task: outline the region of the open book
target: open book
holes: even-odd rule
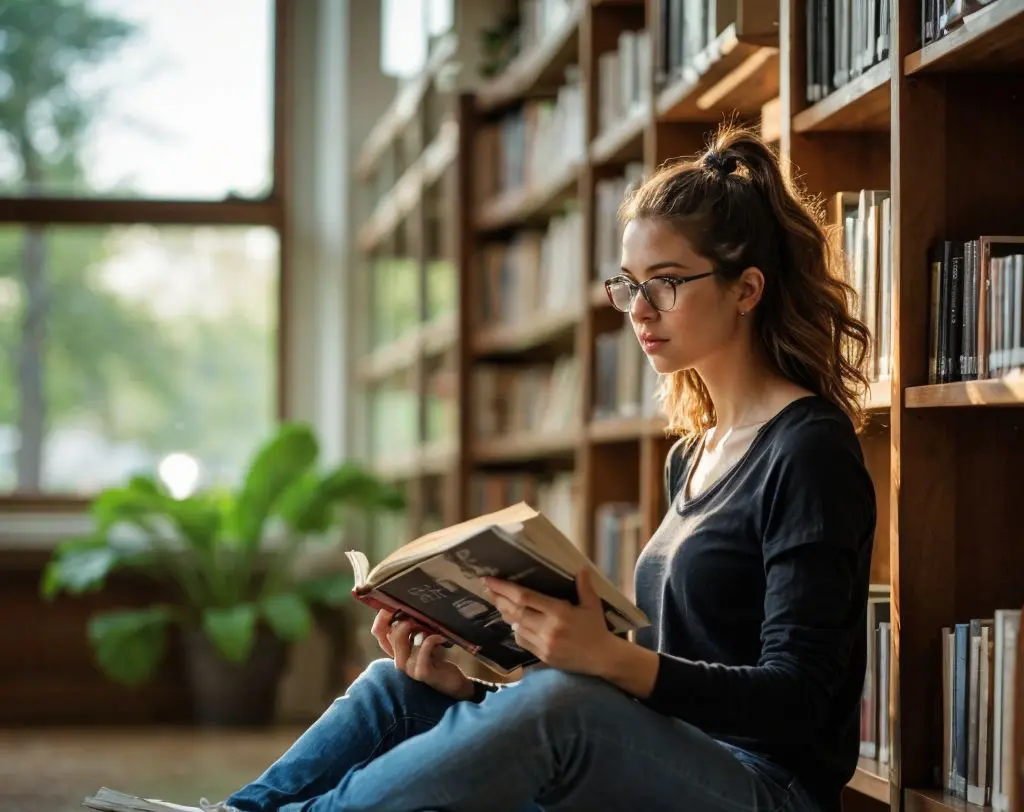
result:
[[[424,632],[438,634],[465,650],[490,669],[502,675],[538,662],[536,657],[516,644],[513,631],[492,603],[481,578],[488,576],[515,582],[537,592],[577,603],[575,575],[584,568],[590,570],[592,584],[603,602],[609,628],[618,635],[649,625],[647,617],[578,549],[545,516],[524,502],[427,534],[396,550],[371,569],[364,553],[353,551],[346,552],[355,573],[354,597],[375,609],[391,609],[417,622]]]
[[[102,786],[95,795],[86,797],[83,802],[83,807],[104,812],[208,812],[216,809],[217,805],[202,800],[201,806],[185,806],[154,799],[147,799],[137,796],[130,795]]]

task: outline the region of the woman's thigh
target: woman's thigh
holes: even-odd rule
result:
[[[660,714],[605,681],[551,669],[534,672],[484,702],[505,702],[510,723],[518,716],[523,724],[541,724],[549,738],[559,775],[536,799],[544,809],[574,809],[631,810],[637,808],[678,809],[690,812],[772,812],[788,805],[798,810],[805,800],[797,784],[781,771],[774,775],[742,762],[733,751],[684,721]]]

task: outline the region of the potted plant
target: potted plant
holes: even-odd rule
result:
[[[319,445],[312,429],[303,423],[284,423],[254,456],[237,490],[209,490],[178,499],[155,477],[135,476],[125,485],[104,490],[89,504],[93,525],[90,534],[61,542],[42,573],[41,592],[50,601],[62,592],[79,595],[101,589],[110,573],[120,569],[138,572],[165,585],[171,598],[144,608],[98,612],[88,618],[88,635],[98,666],[113,680],[133,687],[150,679],[164,658],[172,629],[180,629],[187,672],[199,724],[264,724],[272,719],[277,686],[286,660],[287,647],[310,633],[316,611],[348,601],[354,580],[347,568],[306,578],[296,565],[301,552],[333,533],[336,537],[349,520],[403,507],[403,496],[356,463],[345,462],[327,471],[318,470]]]

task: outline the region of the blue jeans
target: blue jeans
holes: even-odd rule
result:
[[[452,700],[399,671],[390,658],[374,661],[294,744],[258,778],[225,800],[242,812],[409,812],[416,810],[523,812],[530,810],[580,810],[610,812],[644,809],[728,812],[818,812],[813,803],[789,774],[769,763],[719,743],[691,725],[657,713],[605,681],[546,668],[533,671],[478,702]]]

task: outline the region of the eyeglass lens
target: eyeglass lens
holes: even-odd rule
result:
[[[657,310],[670,310],[675,304],[675,286],[671,281],[657,277],[654,277],[644,283],[645,288],[649,303]],[[608,288],[612,304],[617,310],[628,311],[631,305],[634,292],[639,293],[639,286],[623,279],[618,279],[609,283]]]

